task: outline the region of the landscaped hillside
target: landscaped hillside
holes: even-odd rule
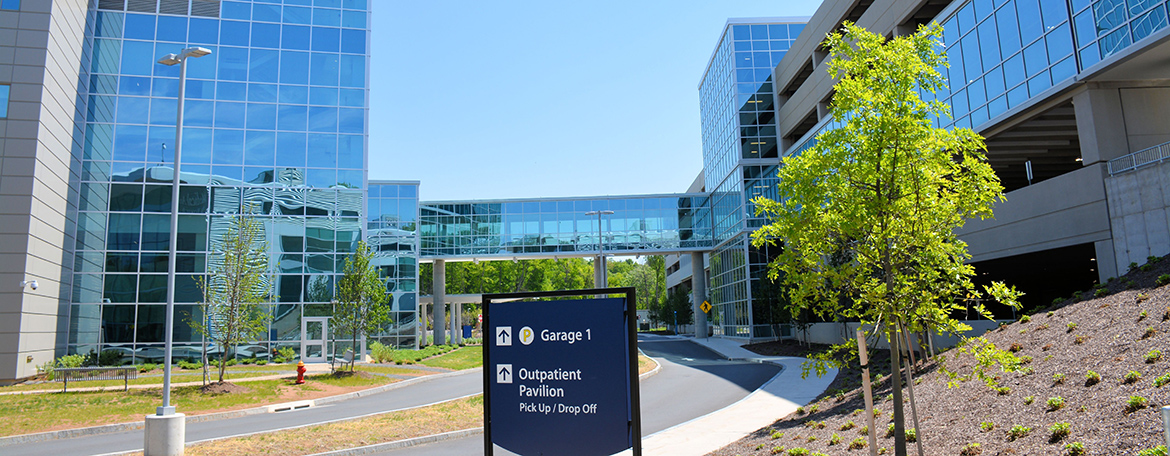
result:
[[[991,373],[1000,377],[996,389],[975,378],[961,380],[972,373],[975,359],[954,349],[945,353],[948,368],[961,374],[954,387],[947,387],[949,378],[935,362],[918,365],[915,393],[920,424],[917,433],[926,455],[1077,455],[1156,455],[1150,450],[1164,443],[1160,407],[1170,403],[1170,288],[1170,258],[1133,269],[1130,274],[985,334],[986,341],[1015,352],[1025,363],[1019,372],[1004,373],[995,368]],[[713,454],[717,455],[822,454],[833,455],[868,454],[864,403],[859,388],[846,391],[830,391],[819,401]],[[876,425],[879,453],[892,454],[890,381],[886,376],[875,391]],[[835,384],[855,384],[852,379],[839,379]],[[917,454],[914,442],[908,444],[909,454]],[[913,427],[907,402],[907,428]]]

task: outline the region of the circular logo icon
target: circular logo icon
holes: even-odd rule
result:
[[[530,345],[533,341],[535,337],[535,333],[531,327],[526,326],[521,329],[519,334],[520,342],[524,345]]]

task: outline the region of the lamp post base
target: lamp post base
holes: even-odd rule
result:
[[[144,446],[144,456],[182,456],[184,452],[185,432],[185,416],[182,412],[166,415],[146,415],[145,419]]]

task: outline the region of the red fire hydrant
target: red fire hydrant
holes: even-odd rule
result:
[[[297,373],[297,377],[296,384],[305,384],[304,375],[307,370],[303,362],[304,361],[299,361],[297,367],[296,371]]]

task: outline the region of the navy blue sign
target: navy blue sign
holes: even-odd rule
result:
[[[485,336],[486,454],[551,455],[612,455],[637,446],[635,454],[640,454],[637,400],[636,359],[631,360],[633,337],[632,310],[627,314],[628,297],[534,302],[489,302],[490,295],[484,299]]]

